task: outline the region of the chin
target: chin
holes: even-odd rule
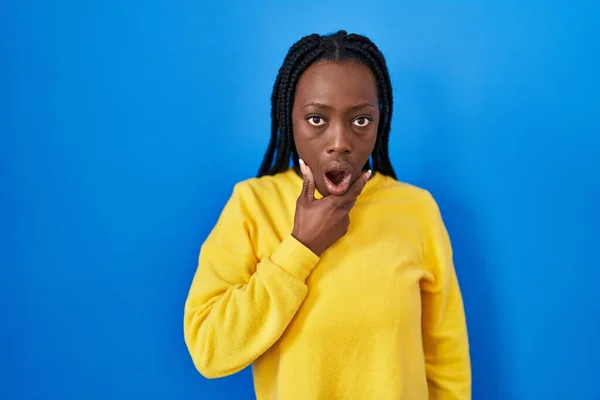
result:
[[[327,197],[331,195],[325,183],[321,181],[321,182],[316,183],[316,188],[319,193],[324,197]]]

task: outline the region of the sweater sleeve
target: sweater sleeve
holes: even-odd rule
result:
[[[449,237],[435,200],[428,193],[427,208],[428,220],[427,229],[426,258],[432,273],[432,278],[422,284],[422,302],[423,340],[430,400],[471,400],[471,372],[468,335],[462,297],[453,262],[453,256]]]
[[[252,238],[253,233],[265,227],[256,224],[247,217],[251,214],[244,202],[242,187],[238,184],[222,212],[215,226],[200,250],[198,265],[190,287],[184,310],[184,336],[187,347],[195,366],[204,377],[215,378],[230,375],[244,369],[271,347],[281,336],[299,308],[307,293],[306,279],[320,259],[291,235],[286,236],[270,255],[257,260]]]

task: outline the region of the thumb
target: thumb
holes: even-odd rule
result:
[[[302,193],[306,198],[310,200],[314,200],[314,195],[315,187],[314,178],[311,170],[309,166],[305,164],[305,162],[301,159],[299,159],[299,163],[300,167],[303,177],[303,184]]]

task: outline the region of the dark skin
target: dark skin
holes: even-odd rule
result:
[[[298,83],[292,113],[294,141],[301,161],[300,165],[303,178],[303,188],[297,202],[292,235],[319,256],[347,233],[350,220],[348,215],[371,175],[371,171],[362,172],[375,146],[379,116],[377,88],[374,76],[368,67],[355,61],[337,62],[322,61],[314,64],[305,71]],[[332,165],[344,169],[350,176],[350,185],[344,193],[331,194],[325,174]],[[315,199],[315,188],[323,195],[322,199]]]

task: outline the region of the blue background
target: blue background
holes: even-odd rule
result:
[[[165,1],[126,2],[108,1],[1,2],[0,9],[0,182],[0,305],[0,399],[253,399],[250,370],[220,380],[206,381],[194,369],[183,342],[182,311],[200,247],[236,182],[255,175],[269,138],[269,96],[276,73],[288,47],[304,34],[342,29],[369,35],[386,54],[396,93],[390,152],[401,179],[430,189],[439,202],[453,241],[470,331],[475,399],[599,399],[598,369],[600,330],[599,256],[600,198],[599,5],[590,2],[520,1],[491,2],[391,1],[350,1],[273,3]]]

